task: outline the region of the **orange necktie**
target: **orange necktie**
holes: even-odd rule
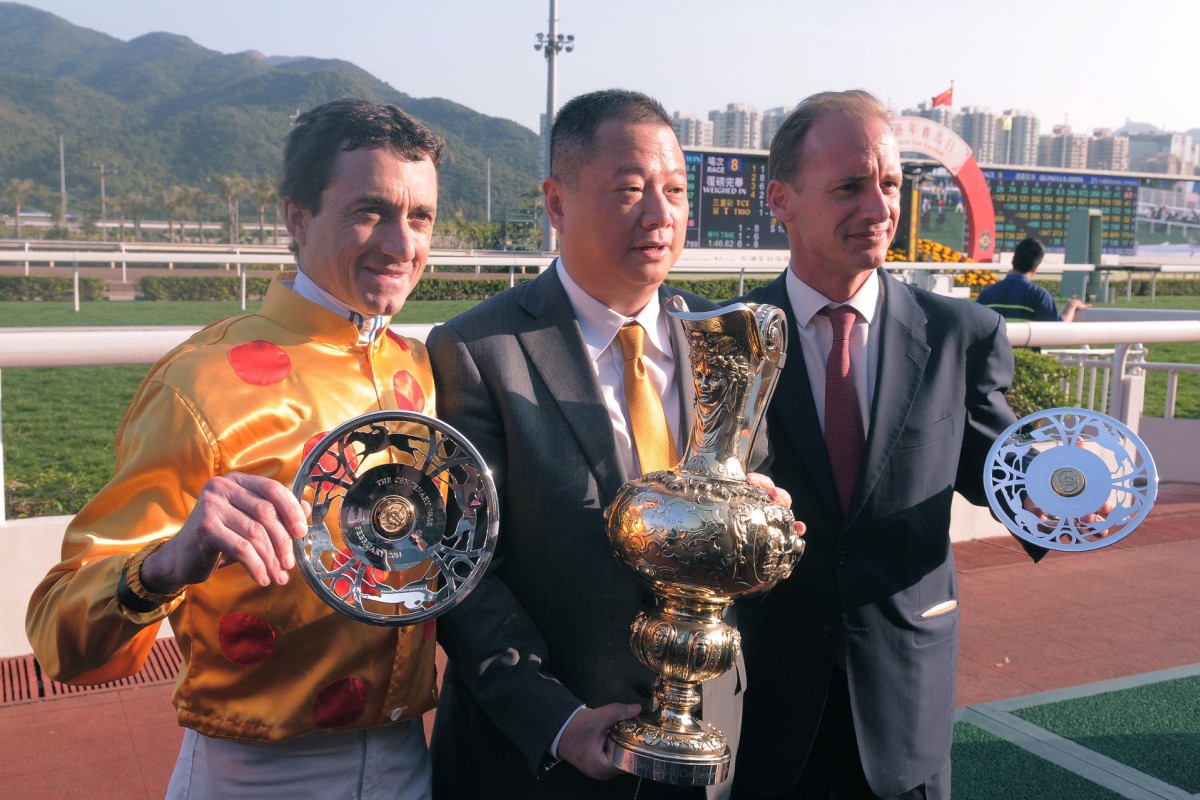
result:
[[[649,379],[643,359],[643,344],[644,330],[637,322],[624,324],[619,330],[617,337],[624,356],[624,377],[625,395],[633,442],[643,474],[673,468],[677,461],[677,452],[669,426],[666,420],[661,400]]]

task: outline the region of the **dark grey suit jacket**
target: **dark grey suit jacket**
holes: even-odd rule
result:
[[[795,517],[807,522],[806,550],[792,576],[772,590],[759,606],[743,605],[739,610],[749,681],[738,770],[739,785],[770,796],[795,784],[813,742],[834,664],[837,631],[845,631],[847,676],[863,765],[872,790],[882,796],[897,794],[924,782],[948,761],[955,695],[959,611],[925,618],[924,612],[959,595],[949,535],[951,496],[957,490],[973,503],[984,505],[983,466],[993,440],[1015,419],[1004,397],[1013,372],[1013,358],[1002,318],[989,309],[908,286],[883,273],[882,313],[871,335],[881,336],[877,379],[863,461],[848,513],[841,512],[803,355],[793,344],[768,413],[775,483],[791,492]],[[743,299],[783,307],[792,333],[796,324],[782,276]]]
[[[624,776],[608,783],[592,781],[564,762],[544,770],[547,749],[567,718],[580,704],[639,703],[648,708],[655,675],[634,658],[629,641],[630,625],[637,613],[654,607],[654,597],[610,551],[601,515],[627,478],[617,453],[611,424],[571,304],[553,268],[532,281],[511,289],[434,329],[427,340],[436,380],[439,417],[469,437],[493,471],[500,500],[500,533],[493,568],[467,599],[437,622],[438,638],[451,662],[444,679],[432,744],[436,798],[634,797],[637,780]],[[703,717],[727,732],[735,746],[740,719],[740,667],[704,686]],[[684,431],[690,431],[694,388],[682,327],[671,322]],[[685,792],[645,783],[637,796],[701,796],[697,789]],[[709,301],[687,294],[693,311],[715,307]],[[732,783],[728,780],[709,795],[724,797]],[[663,287],[660,299],[679,292]]]

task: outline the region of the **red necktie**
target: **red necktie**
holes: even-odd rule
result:
[[[829,318],[833,332],[833,340],[826,366],[825,399],[825,442],[843,512],[847,511],[857,478],[865,442],[864,431],[850,363],[850,333],[856,318],[856,311],[847,305],[824,309],[821,313]]]

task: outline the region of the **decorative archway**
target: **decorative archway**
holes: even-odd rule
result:
[[[897,137],[898,148],[901,153],[916,153],[933,159],[951,173],[962,195],[967,227],[967,256],[976,262],[993,262],[996,237],[994,207],[986,180],[967,143],[950,129],[934,121],[919,117],[894,117],[891,125]]]

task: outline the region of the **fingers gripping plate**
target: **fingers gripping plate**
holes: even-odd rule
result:
[[[1156,497],[1158,480],[1154,462],[1143,441],[1118,420],[1097,412],[1072,408],[1054,408],[1026,416],[1009,427],[992,446],[983,472],[990,508],[1014,535],[1035,545],[1059,551],[1087,551],[1110,545],[1129,535],[1145,519]]]
[[[293,494],[313,506],[307,535],[292,543],[300,573],[318,595],[335,609],[361,622],[390,627],[418,624],[444,613],[463,599],[481,579],[494,551],[498,524],[496,491],[491,474],[481,456],[462,434],[437,419],[409,411],[380,411],[354,418],[324,436],[305,457],[293,485]]]

